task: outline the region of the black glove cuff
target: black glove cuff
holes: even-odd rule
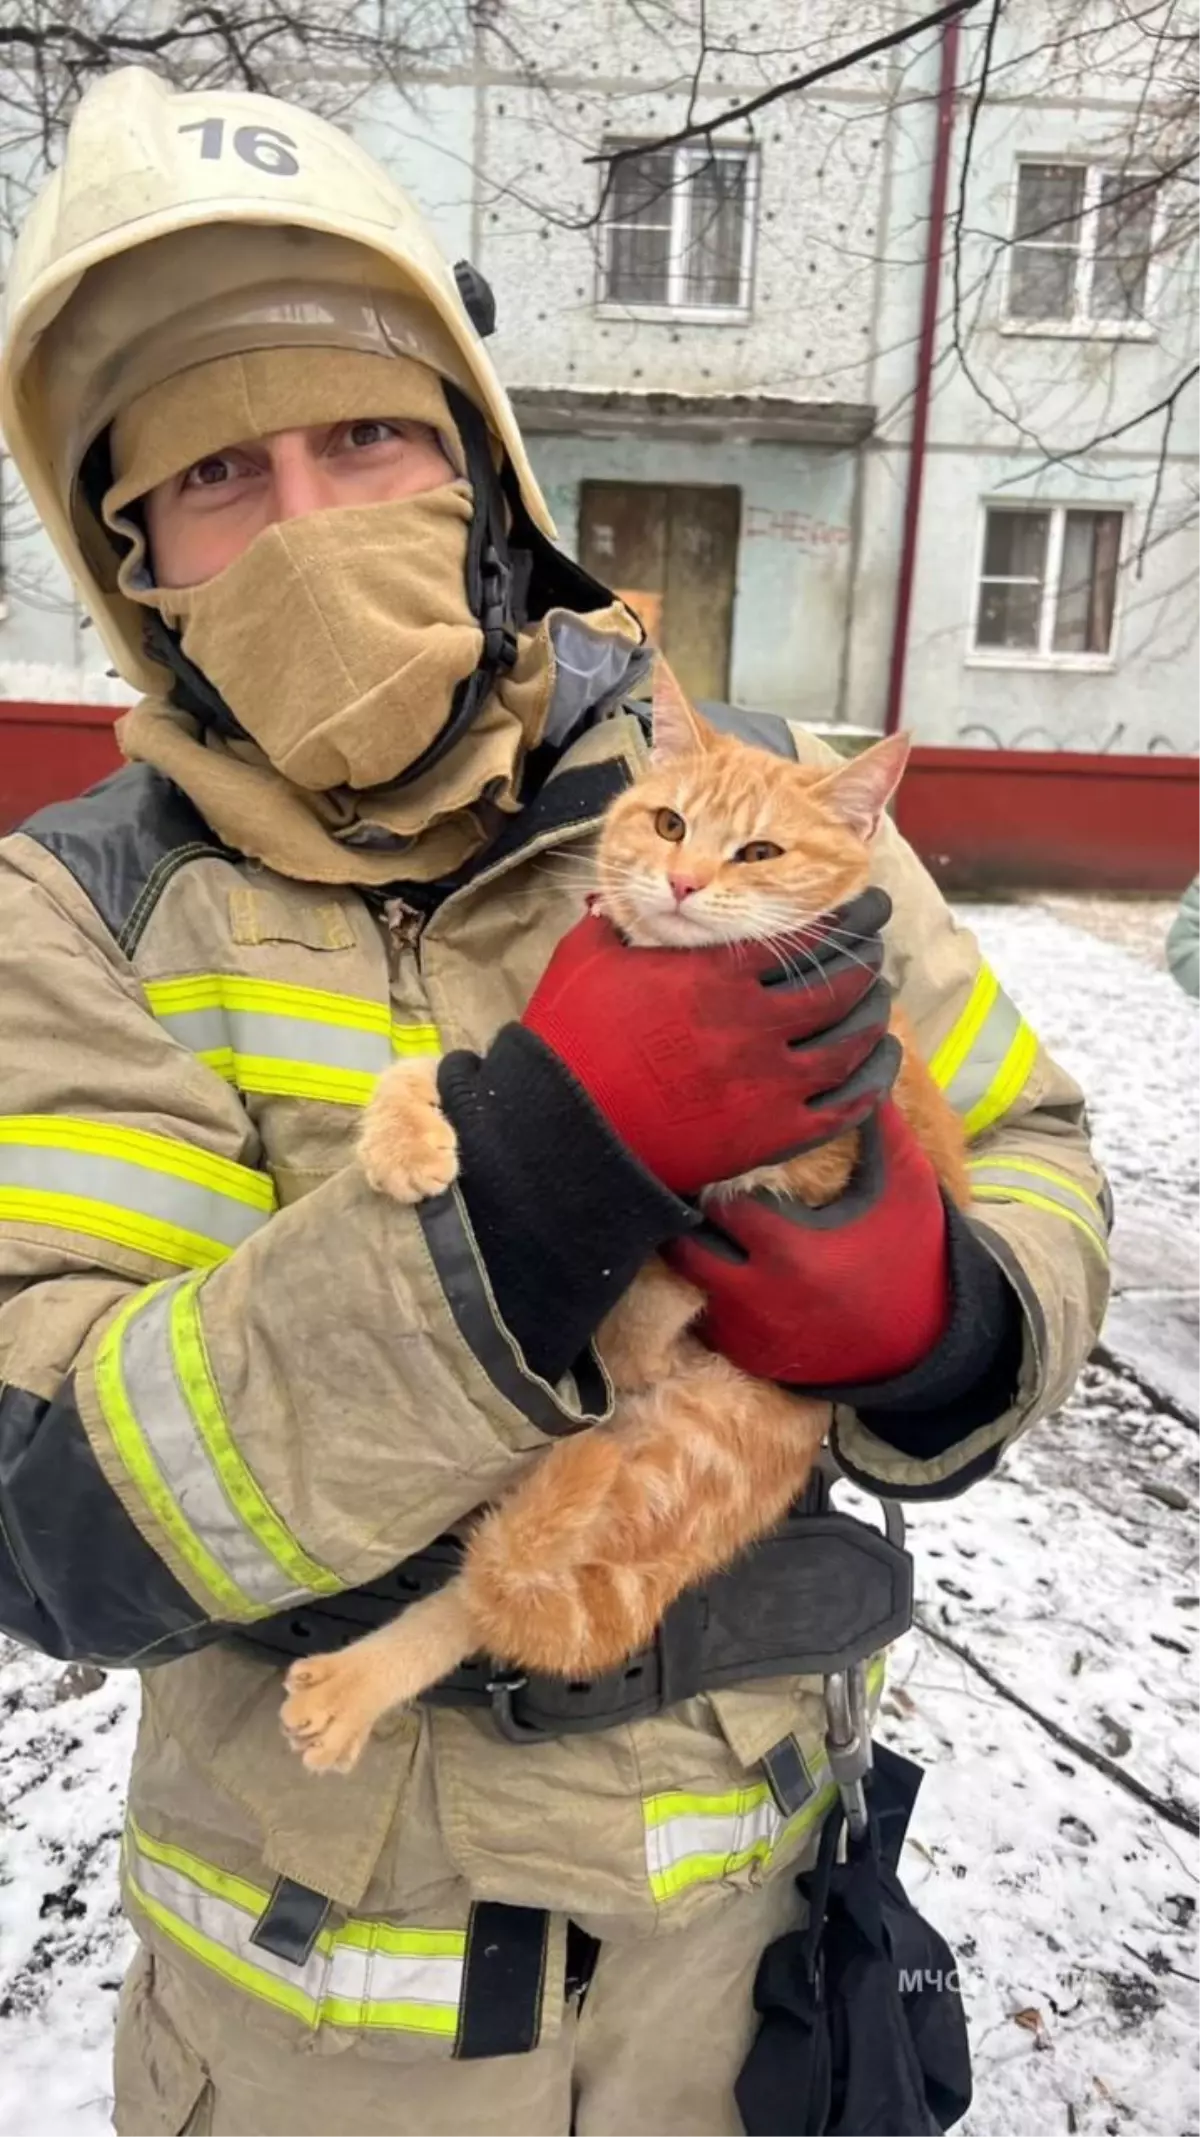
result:
[[[517,1023],[504,1027],[484,1058],[465,1051],[447,1054],[437,1073],[440,1099],[459,1139],[461,1192],[501,1315],[533,1372],[554,1383],[575,1363],[596,1329],[653,1251],[697,1222],[697,1213],[655,1180],[624,1145],[572,1074],[542,1040]]]
[[[938,1344],[912,1370],[889,1381],[831,1386],[804,1391],[854,1409],[865,1427],[885,1443],[916,1459],[931,1459],[1005,1413],[1015,1398],[1024,1349],[1025,1316],[1015,1290],[959,1209],[946,1202],[951,1319]]]

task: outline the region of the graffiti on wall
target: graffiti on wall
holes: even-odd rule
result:
[[[1053,729],[1043,724],[1028,725],[1010,734],[1003,734],[988,723],[975,720],[959,726],[956,740],[965,746],[1013,750],[1040,748],[1060,752],[1081,752],[1104,755],[1129,753],[1125,743],[1128,728],[1126,722],[1117,722],[1103,729],[1094,723],[1077,724],[1067,729]],[[1133,746],[1133,753],[1177,755],[1189,754],[1170,735],[1156,731],[1145,743]]]
[[[849,544],[850,536],[848,526],[825,520],[813,514],[788,508],[775,509],[759,505],[749,505],[746,510],[743,525],[743,537],[748,540],[765,540],[785,542],[814,554],[844,548]]]

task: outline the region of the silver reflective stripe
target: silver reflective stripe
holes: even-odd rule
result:
[[[160,1013],[157,1020],[171,1036],[196,1054],[226,1053],[255,1059],[294,1062],[378,1076],[394,1058],[388,1034],[327,1022],[235,1008],[214,1008]]]
[[[269,1895],[197,1861],[190,1875],[185,1851],[154,1847],[153,1855],[128,1831],[125,1851],[126,1871],[133,1897],[154,1922],[186,1951],[243,1990],[290,2011],[305,2022],[383,2028],[438,2035],[452,2040],[456,2032],[464,1977],[465,1933],[404,1931],[383,1923],[353,1922],[342,1932],[322,1933],[305,1963],[294,1964],[252,1942],[256,1922]]]
[[[1028,1082],[1036,1061],[1038,1040],[987,964],[981,962],[963,1010],[930,1059],[930,1074],[961,1117],[968,1140],[976,1139],[1011,1110]]]
[[[172,1315],[180,1286],[174,1282],[159,1289],[123,1325],[120,1362],[127,1402],[161,1479],[186,1525],[246,1601],[264,1610],[278,1609],[307,1595],[311,1590],[290,1578],[229,1499],[180,1378],[172,1344]]]
[[[646,1827],[646,1857],[651,1885],[657,1896],[668,1896],[669,1892],[722,1873],[711,1866],[720,1858],[722,1868],[730,1866],[746,1851],[771,1850],[784,1830],[785,1820],[765,1791],[761,1798],[734,1812],[704,1812],[695,1808]]]
[[[1021,1022],[1020,1012],[1010,998],[997,988],[996,995],[969,1053],[945,1089],[945,1095],[956,1111],[965,1115],[987,1094],[1017,1035]]]
[[[654,1899],[662,1905],[697,1884],[721,1881],[753,1863],[766,1863],[782,1845],[790,1845],[818,1826],[836,1798],[828,1761],[823,1754],[805,1759],[813,1792],[790,1817],[779,1811],[767,1782],[759,1782],[722,1792],[663,1791],[644,1798],[642,1807],[648,1880]],[[872,1703],[877,1701],[884,1679],[887,1658],[880,1653],[867,1664],[867,1688]]]
[[[1010,1156],[1002,1160],[978,1159],[968,1165],[974,1197],[983,1201],[1015,1201],[1061,1215],[1092,1239],[1105,1252],[1110,1224],[1099,1203],[1067,1174],[1043,1161]]]
[[[0,1189],[66,1196],[109,1205],[159,1224],[183,1230],[231,1251],[258,1230],[272,1212],[256,1206],[172,1172],[78,1148],[56,1149],[41,1143],[26,1145],[0,1140]],[[54,1214],[47,1205],[46,1221]]]

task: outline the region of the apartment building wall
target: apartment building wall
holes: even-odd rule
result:
[[[722,307],[612,300],[594,154],[604,140],[654,140],[762,92],[797,45],[795,0],[764,0],[752,11],[708,0],[709,59],[696,89],[694,4],[633,8],[624,0],[588,0],[560,13],[536,0],[506,0],[503,39],[477,32],[473,58],[402,103],[391,92],[363,98],[354,128],[415,192],[451,257],[472,256],[497,290],[496,360],[529,423],[532,454],[568,548],[600,550],[617,535],[648,578],[638,519],[675,524],[701,490],[723,517],[725,547],[694,564],[690,607],[677,541],[672,589],[611,577],[675,627],[686,666],[693,615],[707,603],[706,570],[729,613],[721,676],[728,695],[759,708],[879,726],[887,694],[915,389],[916,337],[928,239],[938,51],[931,38],[765,110],[716,139],[753,163],[752,232],[743,302]],[[1148,325],[1132,333],[1012,330],[1005,263],[1020,160],[1109,162],[1139,94],[1119,45],[1091,39],[1068,80],[1045,32],[1062,17],[1062,0],[1029,0],[1003,22],[992,88],[975,121],[963,246],[944,255],[903,718],[921,740],[1078,749],[1195,751],[1194,592],[1187,521],[1194,451],[1192,407],[1181,402],[1163,455],[1161,424],[1131,421],[1163,392],[1193,331],[1195,256],[1157,265]],[[1113,642],[1103,657],[974,646],[987,506],[1056,512],[1122,512]],[[9,695],[103,695],[103,660],[36,538],[8,542],[9,610],[0,628],[0,687]],[[844,9],[807,0],[800,58],[810,67],[846,44]],[[918,10],[875,0],[854,12],[859,42]],[[978,72],[978,32],[963,30],[959,79]],[[1081,456],[1066,449],[1107,429],[1120,434]],[[971,116],[965,94],[956,115],[956,158]],[[958,162],[950,175],[951,231],[958,197]],[[971,377],[953,347],[956,318]]]

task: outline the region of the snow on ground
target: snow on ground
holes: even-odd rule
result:
[[[1063,1415],[1015,1448],[998,1477],[961,1499],[919,1509],[911,1521],[919,1590],[918,1628],[894,1653],[880,1726],[889,1741],[927,1766],[903,1868],[914,1897],[955,1947],[972,2031],[977,2091],[963,2137],[1033,2137],[1070,2131],[1115,2137],[1195,2137],[1197,2049],[1195,1653],[1200,1594],[1195,1551],[1196,1453],[1194,1356],[1198,1015],[1157,965],[1160,912],[1115,900],[964,908],[1001,977],[1053,1051],[1084,1085],[1118,1205],[1115,1257],[1123,1309]],[[0,1641],[0,2137],[99,2137],[109,2126],[109,2051],[115,1991],[130,1944],[113,1899],[122,1789],[132,1745],[137,1688],[125,1675],[92,1686]]]

